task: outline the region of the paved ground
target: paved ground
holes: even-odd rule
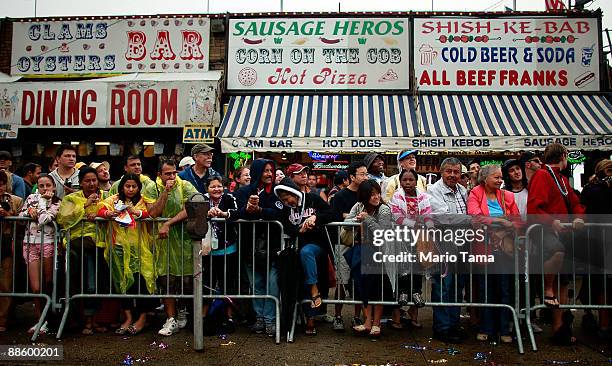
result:
[[[201,353],[194,352],[192,348],[193,337],[190,331],[185,330],[174,336],[167,338],[158,336],[151,325],[146,332],[134,337],[121,337],[110,333],[85,336],[69,333],[59,342],[52,336],[46,336],[39,339],[36,344],[60,344],[64,346],[65,360],[48,364],[79,365],[121,365],[128,354],[135,359],[134,365],[359,365],[379,365],[390,364],[415,365],[612,365],[612,346],[576,329],[580,342],[574,347],[553,347],[544,335],[538,336],[540,351],[532,352],[525,341],[526,355],[518,355],[516,345],[481,344],[473,340],[473,334],[465,344],[450,346],[431,339],[431,309],[423,309],[421,316],[425,328],[421,330],[396,331],[389,328],[383,328],[383,337],[376,341],[365,338],[358,338],[347,332],[343,334],[334,333],[330,328],[330,324],[320,323],[318,327],[319,333],[316,337],[307,337],[299,333],[294,343],[274,344],[273,340],[262,335],[254,335],[243,329],[225,339],[214,337],[205,337],[205,351]],[[33,319],[28,316],[19,320],[9,332],[0,336],[0,344],[32,344],[25,333]],[[28,305],[22,305],[20,313],[27,314]]]

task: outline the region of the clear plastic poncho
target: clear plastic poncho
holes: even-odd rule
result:
[[[86,208],[84,206],[88,199],[84,195],[82,190],[64,196],[60,205],[59,211],[56,217],[57,223],[62,226],[62,229],[69,231],[70,240],[83,237],[92,237],[98,247],[106,247],[105,237],[106,225],[102,223],[98,222],[98,226],[96,229],[96,222],[91,222],[86,220],[86,215],[91,214],[97,215],[98,210],[103,206],[100,200],[96,206],[93,205]],[[107,195],[105,192],[99,190],[98,195],[101,200],[105,199]],[[66,235],[63,240],[64,247],[67,246]]]
[[[134,275],[139,273],[145,280],[148,292],[152,294],[155,290],[155,276],[153,256],[151,249],[152,243],[152,239],[149,233],[149,225],[144,222],[135,222],[127,227],[120,225],[117,221],[112,220],[109,225],[109,231],[106,236],[105,258],[111,270],[114,287],[121,293],[125,294],[134,283]],[[108,210],[114,210],[115,204],[119,199],[118,195],[113,195],[102,202],[103,206]],[[146,206],[142,198],[134,207],[136,210],[146,211]],[[140,289],[140,294],[144,294],[144,289]]]
[[[153,232],[153,240],[155,247],[155,266],[157,275],[161,276],[169,274],[174,276],[193,275],[193,263],[192,240],[185,227],[184,223],[177,223],[170,228],[168,238],[160,239],[157,234],[162,224],[161,222],[156,224],[156,228]],[[162,212],[161,218],[171,218],[175,216],[184,209],[185,202],[194,194],[199,193],[190,182],[177,178],[174,186],[169,193],[168,200]],[[159,196],[165,188],[161,178],[157,177],[155,184],[150,184],[143,188],[143,198],[146,204],[152,204],[156,202]]]

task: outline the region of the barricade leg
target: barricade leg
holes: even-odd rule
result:
[[[203,297],[202,281],[203,273],[202,268],[201,241],[194,240],[193,243],[194,274],[193,283],[194,288],[193,291],[194,296],[193,315],[194,337],[194,351],[204,351],[202,308],[203,304]]]

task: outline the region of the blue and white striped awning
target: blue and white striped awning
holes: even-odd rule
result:
[[[227,113],[218,133],[224,153],[244,150],[267,151],[394,151],[411,147],[432,150],[471,150],[475,149],[498,150],[519,150],[539,148],[553,141],[562,142],[570,148],[591,149],[612,148],[612,105],[602,96],[584,95],[423,95],[418,97],[418,103],[409,95],[304,95],[280,96],[236,96],[231,98]]]

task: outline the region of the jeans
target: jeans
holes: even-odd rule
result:
[[[510,335],[510,330],[509,326],[511,321],[510,309],[500,308],[494,308],[486,307],[481,309],[480,332],[494,337],[498,332],[500,336]],[[511,279],[513,275],[505,274],[489,274],[487,277],[487,296],[486,303],[497,303],[510,305],[511,298],[510,289]],[[481,302],[485,303],[485,278],[483,274],[479,282]]]
[[[317,284],[318,280],[317,275],[317,260],[323,253],[323,249],[319,246],[315,244],[306,244],[300,251],[300,255],[302,266],[304,273],[304,285],[310,285]]]
[[[443,303],[460,302],[456,292],[461,292],[463,285],[462,280],[462,276],[450,273],[443,277],[438,274],[432,276],[432,290],[431,299],[433,303],[439,302]],[[460,325],[460,307],[434,306],[433,309],[433,330],[436,332],[445,332]],[[457,280],[457,291],[455,291],[455,277]]]
[[[270,295],[279,298],[278,275],[276,263],[271,260],[269,272],[266,273],[266,264],[256,265],[254,272],[252,263],[246,265],[246,271],[251,288],[254,288],[254,295]],[[273,300],[265,299],[253,299],[253,307],[258,319],[263,319],[266,325],[271,325],[275,324],[276,312],[275,302]],[[266,277],[268,280],[268,291],[266,294]]]

